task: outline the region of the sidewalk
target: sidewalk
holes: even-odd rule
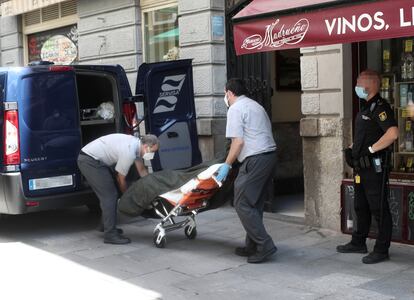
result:
[[[377,265],[365,265],[361,263],[362,254],[339,254],[334,251],[337,244],[347,242],[351,237],[330,231],[311,228],[301,225],[276,220],[274,215],[266,214],[265,223],[279,250],[272,260],[263,264],[248,264],[245,259],[233,254],[234,248],[243,242],[244,232],[236,214],[230,206],[197,215],[198,235],[195,240],[187,240],[182,230],[171,232],[167,235],[167,245],[165,249],[159,249],[152,245],[152,232],[157,220],[138,219],[133,221],[125,219],[120,226],[133,241],[130,245],[117,246],[103,244],[101,234],[95,231],[90,221],[84,226],[77,226],[78,231],[74,230],[66,233],[58,230],[52,234],[42,227],[38,228],[35,236],[29,236],[24,227],[8,237],[4,228],[0,230],[0,254],[8,242],[19,242],[56,255],[60,258],[95,273],[114,278],[122,284],[130,284],[137,287],[137,294],[130,295],[129,299],[262,299],[376,299],[414,299],[414,247],[394,243],[391,248],[391,260]],[[82,210],[76,217],[81,222],[87,215]],[[79,300],[86,294],[79,290]],[[372,249],[373,241],[369,241],[368,246]],[[13,219],[7,226],[14,226]],[[72,283],[71,289],[77,290]],[[66,272],[61,268],[62,275]]]

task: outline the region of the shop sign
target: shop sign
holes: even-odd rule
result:
[[[78,45],[77,47],[78,37],[77,26],[74,25],[34,34],[28,36],[28,54],[29,62],[43,60],[54,62],[56,64],[70,64],[78,60]]]
[[[68,0],[11,0],[9,1],[3,2],[0,7],[0,11],[2,16],[12,16],[21,14],[48,6],[58,3],[63,2]]]
[[[49,38],[43,45],[41,49],[41,58],[42,60],[54,62],[56,64],[71,64],[76,58],[78,54],[77,48],[75,44],[67,37],[63,35],[56,35]]]
[[[387,0],[336,8],[332,8],[304,14],[281,17],[259,18],[234,24],[234,42],[237,55],[268,51],[341,43],[348,43],[362,41],[412,36],[414,31],[414,2],[410,0]]]

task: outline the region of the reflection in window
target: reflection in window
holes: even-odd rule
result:
[[[145,54],[145,61],[149,63],[170,60],[175,60],[179,58],[179,40],[178,17],[178,7],[176,6],[144,12],[144,32]]]
[[[0,74],[0,104],[4,99],[5,91],[6,75],[7,74]]]

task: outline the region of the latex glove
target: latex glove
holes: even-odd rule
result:
[[[216,177],[217,181],[222,182],[225,180],[228,174],[231,167],[229,164],[225,163],[220,167],[218,171],[218,175]]]

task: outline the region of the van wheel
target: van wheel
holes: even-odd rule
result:
[[[99,204],[87,204],[87,206],[89,210],[90,213],[98,215],[101,215],[102,213],[101,209]]]

